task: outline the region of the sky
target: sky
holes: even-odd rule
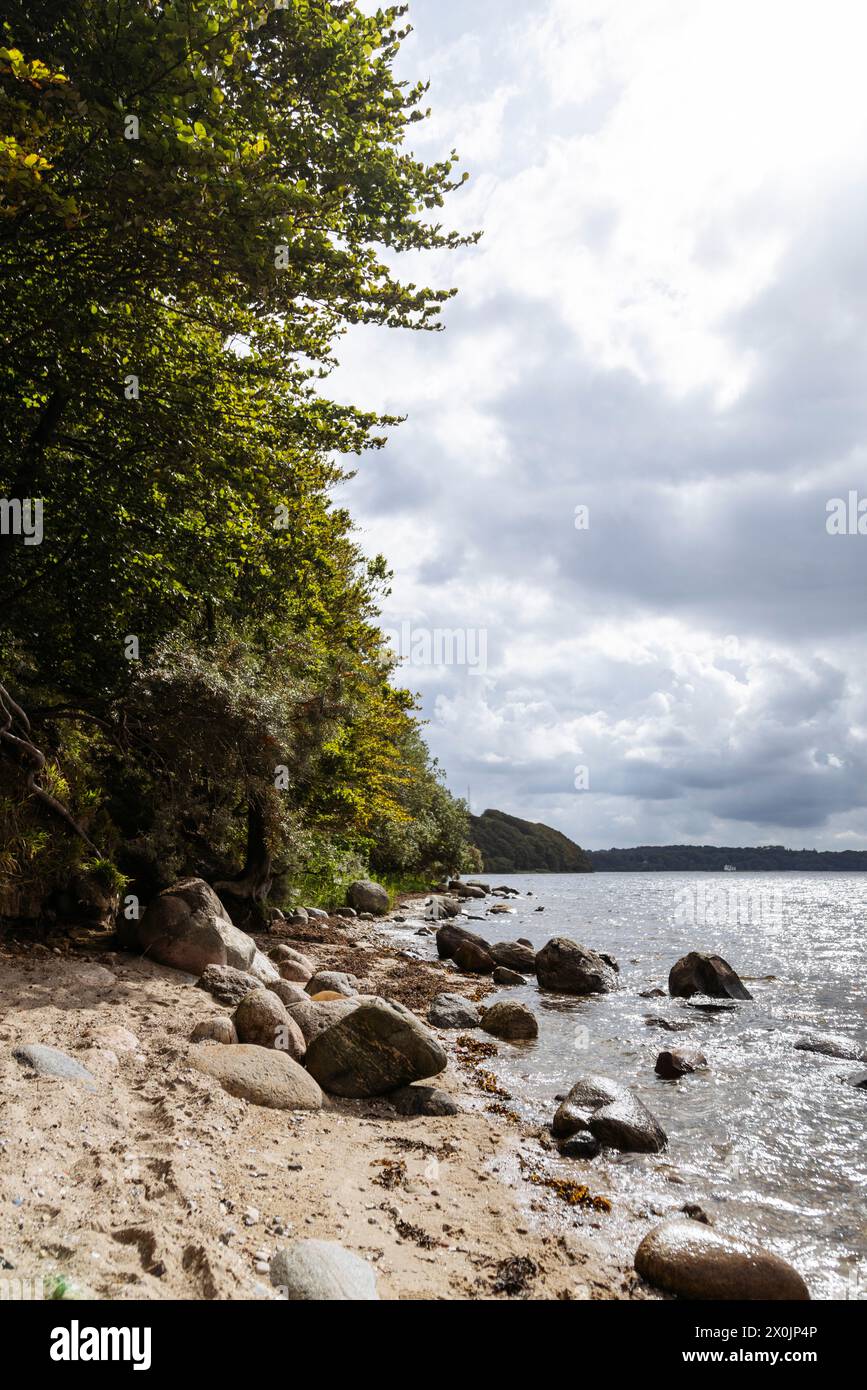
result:
[[[471,178],[441,214],[448,225],[485,233],[476,247],[404,259],[403,274],[420,283],[458,286],[437,335],[361,327],[344,339],[333,389],[346,400],[407,416],[382,452],[365,456],[341,496],[356,517],[364,550],[386,555],[396,575],[382,617],[403,657],[398,680],[420,693],[428,741],[456,795],[469,796],[474,813],[490,807],[555,826],[588,848],[673,842],[867,849],[867,534],[858,534],[858,504],[867,494],[867,90],[863,77],[867,7],[855,0],[413,0],[401,74],[430,80],[431,120],[412,128],[414,153],[433,160],[455,147]]]

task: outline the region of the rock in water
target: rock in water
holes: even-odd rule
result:
[[[508,987],[522,985],[526,983],[525,977],[519,973],[503,966],[496,966],[493,972],[492,978],[495,984]]]
[[[438,954],[441,959],[453,958],[462,944],[470,941],[490,955],[489,943],[482,937],[456,924],[448,922],[438,929],[436,933],[436,941]]]
[[[667,1142],[667,1136],[654,1116],[630,1090],[605,1077],[591,1074],[575,1083],[556,1112],[552,1124],[552,1132],[556,1138],[568,1138],[582,1130],[589,1130],[600,1144],[626,1152],[659,1152]]]
[[[165,965],[200,975],[208,965],[226,965],[246,971],[252,964],[256,950],[254,940],[233,925],[216,893],[200,878],[186,878],[164,890],[150,903],[139,924],[138,938],[141,949],[151,958]]]
[[[867,1088],[867,1071],[863,1071],[856,1073],[852,1073],[845,1078],[846,1083],[851,1086],[856,1088],[863,1089]]]
[[[228,1006],[235,1006],[254,988],[259,987],[259,982],[246,972],[230,966],[210,965],[205,968],[197,982],[197,986],[212,994],[217,1001]]]
[[[524,944],[516,941],[494,943],[489,948],[489,952],[497,966],[509,969],[513,971],[525,974],[534,974],[536,969],[536,953]]]
[[[229,1094],[260,1106],[282,1110],[319,1110],[323,1099],[319,1085],[304,1069],[285,1052],[246,1044],[225,1045],[205,1045],[193,1047],[189,1057],[190,1064],[196,1069],[215,1078]]]
[[[666,1080],[677,1079],[707,1066],[707,1061],[703,1054],[699,1052],[686,1054],[674,1051],[663,1051],[658,1055],[655,1065],[655,1071],[658,1076]]]
[[[436,1039],[413,1014],[384,999],[370,998],[324,1031],[309,1044],[306,1059],[307,1069],[325,1090],[338,1095],[357,1098],[380,1095],[441,1072],[447,1064],[446,1054]]]
[[[358,912],[369,912],[379,916],[387,914],[389,907],[389,896],[387,891],[381,884],[368,880],[359,880],[350,884],[347,895],[349,905]]]
[[[635,1268],[641,1277],[662,1290],[692,1300],[742,1300],[804,1301],[810,1298],[806,1285],[795,1269],[779,1257],[750,1242],[720,1234],[706,1225],[690,1220],[675,1219],[664,1222],[649,1233],[640,1244],[635,1256]]]
[[[536,954],[535,963],[539,986],[553,991],[583,995],[587,994],[611,992],[617,988],[616,972],[600,954],[581,945],[568,938],[557,937],[552,939]]]
[[[375,1273],[369,1264],[337,1243],[317,1240],[302,1240],[276,1252],[270,1263],[271,1284],[278,1288],[286,1299],[294,1301],[378,1301]]]
[[[796,1050],[800,1050],[812,1052],[838,1059],[852,1061],[867,1061],[867,1052],[847,1037],[836,1035],[810,1035],[799,1040],[795,1045]]]
[[[573,1136],[561,1142],[558,1146],[559,1153],[563,1157],[577,1159],[589,1159],[594,1157],[599,1153],[601,1146],[595,1136],[588,1131],[579,1131]]]
[[[748,1001],[752,996],[731,966],[720,956],[691,951],[673,966],[669,975],[669,992],[671,996],[686,997],[698,994],[721,998],[726,997]]]
[[[428,1021],[435,1027],[446,1029],[474,1028],[479,1026],[481,1015],[475,1004],[458,994],[445,992],[436,996],[431,1003],[428,1013]]]
[[[481,974],[491,974],[495,968],[493,959],[486,949],[472,941],[463,941],[455,951],[453,958],[460,970],[470,973]]]
[[[524,1004],[505,999],[482,1011],[481,1029],[494,1036],[508,1040],[524,1040],[536,1038],[538,1034],[538,1023],[531,1010]]]
[[[399,1114],[407,1116],[430,1116],[437,1117],[448,1116],[464,1113],[464,1107],[455,1098],[438,1088],[418,1084],[400,1088],[388,1094],[388,1100],[395,1108]]]
[[[75,1081],[84,1085],[88,1090],[97,1091],[97,1084],[95,1078],[83,1065],[62,1051],[51,1046],[33,1043],[20,1045],[13,1050],[13,1055],[17,1061],[31,1069],[36,1075]]]

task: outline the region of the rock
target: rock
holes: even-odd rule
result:
[[[307,980],[305,988],[307,993],[312,996],[321,992],[326,991],[347,997],[352,997],[358,993],[359,980],[354,976],[341,971],[319,971]]]
[[[663,1079],[674,1080],[707,1066],[707,1061],[703,1054],[699,1052],[686,1054],[675,1051],[663,1051],[658,1055],[655,1065],[656,1074]]]
[[[726,997],[734,999],[749,1000],[752,996],[731,966],[720,956],[696,952],[691,952],[676,962],[670,971],[668,985],[671,996],[688,997],[697,994],[720,998]]]
[[[489,894],[491,890],[488,883],[478,880],[467,880],[466,883],[468,887],[480,888],[485,894]]]
[[[599,1153],[601,1146],[599,1142],[590,1131],[578,1131],[575,1135],[561,1142],[558,1146],[559,1154],[565,1158],[582,1159],[591,1159]]]
[[[312,967],[290,959],[281,959],[278,963],[279,974],[282,979],[304,985],[310,980],[314,972]]]
[[[358,1006],[360,996],[350,999],[341,996],[337,1001],[314,1001],[306,994],[304,1001],[297,1003],[286,1003],[287,1014],[298,1024],[308,1046],[316,1036]]]
[[[494,970],[492,976],[494,983],[503,986],[515,986],[525,984],[526,980],[524,976],[515,971],[502,966],[497,966]]]
[[[651,1027],[657,1027],[666,1031],[677,1032],[685,1031],[695,1026],[694,1021],[688,1019],[678,1020],[673,1020],[667,1019],[661,1016],[647,1015],[643,1017],[645,1025]]]
[[[689,1219],[700,1222],[706,1225],[712,1225],[713,1223],[710,1217],[700,1205],[695,1203],[687,1203],[680,1209]]]
[[[488,949],[496,965],[524,974],[534,974],[536,969],[536,956],[534,951],[521,942],[512,941],[494,943]]]
[[[495,962],[486,949],[472,941],[464,941],[458,947],[454,954],[454,961],[462,971],[478,974],[489,974],[493,972]]]
[[[281,1000],[284,1005],[301,1001],[306,1001],[309,997],[300,984],[288,980],[280,979],[266,987]]]
[[[863,1089],[867,1088],[867,1071],[849,1074],[845,1079],[846,1083],[853,1087]]]
[[[671,1219],[654,1228],[641,1242],[635,1256],[635,1269],[647,1282],[665,1291],[691,1300],[774,1301],[806,1301],[810,1296],[804,1281],[793,1267],[777,1256],[745,1240],[723,1235],[711,1228],[693,1220]]]
[[[486,891],[480,887],[463,882],[459,880],[450,880],[448,887],[450,892],[463,899],[483,899],[486,895]]]
[[[229,1094],[260,1106],[282,1110],[319,1110],[323,1101],[322,1092],[314,1079],[284,1051],[245,1044],[222,1046],[214,1044],[195,1047],[188,1058],[194,1068],[215,1078]]]
[[[196,1024],[191,1035],[191,1042],[198,1042],[211,1041],[223,1044],[235,1044],[239,1041],[236,1029],[232,1021],[226,1014],[214,1014],[202,1020]]]
[[[416,929],[415,934],[417,936],[429,936],[433,934],[428,926],[422,926]],[[394,921],[403,921],[404,919],[399,919],[395,918]]]
[[[640,992],[638,997],[645,999],[664,997],[666,992],[662,989],[658,987],[654,987]]]
[[[331,915],[335,917],[346,918],[357,918],[357,913],[355,909],[347,906],[348,907],[339,907],[334,909]]]
[[[470,942],[489,953],[489,943],[483,938],[467,929],[452,923],[446,923],[436,932],[436,942],[439,957],[445,959],[454,958],[456,952],[463,943]]]
[[[481,1028],[493,1036],[509,1040],[524,1040],[538,1037],[538,1026],[537,1021],[531,1010],[524,1004],[510,1000],[503,1000],[482,1011]]]
[[[285,919],[289,925],[293,926],[306,925],[309,923],[309,914],[308,910],[302,907],[297,907],[287,914]]]
[[[257,949],[249,968],[249,974],[257,981],[267,986],[277,981],[281,977],[276,965]]]
[[[376,1276],[369,1264],[337,1243],[317,1240],[301,1240],[275,1253],[270,1263],[270,1282],[281,1291],[282,1296],[291,1301],[377,1301]]]
[[[90,1027],[85,1030],[84,1040],[91,1045],[109,1049],[117,1053],[133,1053],[141,1051],[141,1043],[136,1034],[121,1026],[110,1025],[105,1027]]]
[[[448,1116],[464,1113],[464,1107],[455,1098],[438,1088],[422,1085],[410,1085],[391,1092],[388,1096],[389,1101],[402,1116]]]
[[[601,1144],[626,1152],[658,1152],[666,1145],[667,1137],[654,1116],[633,1093],[625,1087],[602,1076],[590,1075],[575,1083],[555,1114],[551,1128],[555,1138],[568,1138],[582,1130],[589,1130]]]
[[[851,1061],[867,1061],[867,1052],[850,1038],[838,1035],[811,1035],[801,1038],[795,1045],[796,1050],[809,1051],[834,1058]]]
[[[328,914],[326,910],[316,907],[307,907],[303,909],[306,912],[308,919],[323,920],[327,920]]]
[[[358,912],[364,912],[381,916],[387,914],[389,907],[389,896],[387,891],[381,884],[368,880],[358,880],[350,884],[347,895],[349,905]]]
[[[90,1091],[97,1091],[97,1082],[93,1075],[79,1062],[60,1050],[50,1046],[36,1043],[26,1043],[13,1049],[13,1056],[18,1062],[32,1070],[36,1075],[74,1081],[83,1085]]]
[[[432,1000],[428,1012],[428,1020],[433,1026],[444,1029],[453,1029],[474,1028],[479,1026],[481,1019],[480,1011],[472,1002],[458,994],[445,992],[438,995]]]
[[[503,914],[508,914],[510,915],[514,913],[514,909],[504,904],[497,904],[488,908],[487,910],[490,915]]]
[[[228,1006],[235,1006],[259,983],[248,973],[230,966],[218,965],[210,965],[205,968],[197,982],[198,986],[211,994],[219,1002]]]
[[[567,938],[557,937],[550,940],[536,955],[536,969],[539,985],[543,988],[563,993],[586,994],[611,992],[617,988],[616,973],[600,954]]]
[[[346,997],[338,992],[333,990],[321,990],[309,996],[313,1002],[319,1003],[339,1000]]]
[[[186,878],[162,892],[150,903],[139,924],[138,938],[141,949],[150,957],[162,964],[199,975],[210,965],[226,965],[242,970],[250,968],[256,951],[254,940],[233,925],[216,893],[200,878]]]
[[[369,997],[359,1006],[321,1033],[308,1045],[306,1067],[324,1089],[334,1094],[357,1098],[384,1094],[417,1080],[423,1080],[444,1070],[447,1062],[446,1054],[437,1040],[412,1013],[390,1001]]]
[[[234,1025],[241,1043],[257,1045],[266,1048],[274,1048],[277,1044],[277,1039],[283,1026],[291,1021],[283,1003],[274,992],[268,989],[253,989],[238,1005],[233,1016]]]

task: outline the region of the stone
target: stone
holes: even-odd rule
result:
[[[524,1004],[511,1000],[503,1000],[482,1011],[481,1026],[483,1030],[492,1035],[507,1040],[523,1040],[532,1039],[538,1036],[538,1023],[531,1010]]]
[[[406,1116],[419,1116],[442,1117],[464,1113],[464,1106],[457,1100],[439,1088],[417,1084],[399,1088],[389,1093],[388,1100],[395,1108],[399,1114]]]
[[[336,991],[332,990],[321,990],[316,993],[309,996],[313,1002],[319,1003],[339,1000],[343,998],[348,997]]]
[[[639,992],[639,997],[645,999],[650,999],[654,998],[665,997],[666,992],[659,987],[653,987]]]
[[[333,1001],[313,1001],[308,995],[303,1002],[286,1004],[287,1013],[298,1024],[308,1046],[316,1036],[358,1006],[360,996],[350,999],[342,997]]]
[[[661,1051],[658,1056],[655,1065],[655,1072],[661,1078],[667,1080],[674,1080],[703,1068],[707,1068],[707,1060],[701,1052],[696,1052],[687,1054],[675,1051]]]
[[[493,943],[488,949],[496,965],[524,974],[534,974],[536,969],[536,953],[521,942],[513,941]]]
[[[601,1145],[594,1135],[589,1131],[578,1131],[576,1134],[562,1141],[557,1147],[561,1157],[577,1159],[590,1159],[596,1156],[600,1151]]]
[[[369,1264],[337,1243],[317,1240],[300,1240],[285,1248],[277,1250],[270,1262],[270,1277],[272,1285],[279,1289],[283,1297],[291,1301],[378,1301],[375,1272]]]
[[[445,992],[436,996],[431,1002],[428,1012],[428,1020],[433,1026],[444,1029],[461,1029],[478,1027],[481,1020],[480,1010],[470,1001],[459,994]]]
[[[119,1025],[111,1025],[103,1027],[90,1027],[85,1030],[84,1041],[93,1046],[107,1048],[117,1053],[133,1053],[141,1051],[141,1043],[136,1034]]]
[[[379,916],[385,915],[389,909],[389,896],[387,890],[381,884],[368,880],[357,880],[349,885],[347,896],[348,904],[358,912],[370,913]]]
[[[515,971],[502,966],[497,966],[493,972],[492,978],[494,983],[503,986],[514,986],[526,984],[526,980],[524,976]]]
[[[488,908],[487,910],[490,915],[505,914],[511,915],[514,913],[514,909],[504,904],[497,904]]]
[[[197,1042],[212,1041],[223,1044],[236,1044],[239,1040],[235,1026],[231,1019],[226,1014],[215,1014],[197,1022],[190,1037],[191,1042]]]
[[[198,986],[211,994],[219,1003],[229,1006],[236,1006],[252,989],[263,986],[245,971],[239,970],[229,966],[210,965],[205,968],[197,982]]]
[[[537,978],[540,986],[549,990],[580,995],[610,992],[617,988],[616,973],[600,954],[579,944],[568,938],[557,937],[552,939],[537,953],[535,958]]]
[[[307,982],[305,988],[307,993],[312,996],[323,991],[329,991],[350,998],[359,992],[359,982],[356,977],[345,972],[325,970],[316,972]]]
[[[445,1070],[447,1055],[433,1034],[410,1012],[390,1001],[367,996],[364,1002],[319,1034],[308,1046],[306,1064],[309,1071],[324,1089],[334,1094],[358,1098],[384,1094],[415,1081],[425,1079]]]
[[[668,984],[670,996],[687,997],[697,994],[713,997],[749,1000],[752,996],[731,966],[720,956],[697,952],[690,952],[675,963],[670,972]]]
[[[188,1058],[195,1070],[214,1077],[228,1094],[266,1108],[285,1110],[317,1110],[322,1107],[323,1099],[320,1087],[304,1068],[284,1051],[242,1043],[225,1046],[207,1044],[195,1047]]]
[[[860,1071],[862,1072],[853,1073],[844,1078],[847,1084],[853,1087],[861,1089],[867,1088],[867,1071]]]
[[[695,1026],[694,1021],[689,1019],[675,1020],[671,1020],[661,1016],[647,1015],[643,1017],[646,1026],[660,1028],[666,1031],[675,1032],[679,1032],[686,1031]]]
[[[326,910],[316,907],[306,907],[302,910],[306,912],[308,919],[313,919],[321,921],[328,919],[328,913]]]
[[[633,1093],[625,1087],[602,1076],[590,1074],[575,1083],[556,1112],[552,1124],[552,1132],[557,1139],[568,1138],[582,1130],[589,1130],[602,1145],[626,1152],[658,1152],[667,1144],[667,1137],[655,1117]]]
[[[64,1052],[51,1046],[35,1043],[25,1043],[13,1049],[13,1058],[39,1076],[75,1081],[91,1091],[97,1091],[97,1083],[92,1073],[79,1062]]]
[[[139,924],[138,939],[142,951],[161,964],[200,975],[208,965],[226,965],[242,970],[250,968],[256,951],[254,940],[232,924],[219,897],[201,878],[186,878],[164,890],[148,906]]]
[[[489,954],[489,943],[482,937],[456,924],[449,922],[440,927],[436,934],[436,941],[438,954],[441,959],[454,958],[456,951],[467,942],[473,943]]]
[[[257,981],[267,986],[280,978],[280,973],[276,965],[257,949],[249,968],[249,974]]]
[[[478,886],[465,883],[460,880],[451,880],[448,885],[449,891],[458,897],[464,899],[483,899],[486,895],[486,891]]]
[[[286,1005],[310,998],[300,984],[282,978],[266,987],[272,992]]]
[[[314,967],[290,959],[281,959],[277,964],[280,977],[285,980],[303,985],[309,981],[314,973]]]
[[[341,907],[335,908],[331,914],[332,916],[342,918],[349,918],[353,919],[357,917],[357,913],[355,909],[346,905],[345,907]]]
[[[459,969],[467,973],[482,974],[492,974],[494,967],[494,961],[486,949],[472,941],[464,941],[458,946],[453,958]]]
[[[861,1047],[849,1037],[838,1035],[809,1035],[800,1039],[795,1045],[796,1050],[808,1051],[843,1060],[860,1062],[867,1061],[867,1051]]]
[[[238,1005],[233,1016],[233,1021],[240,1043],[257,1045],[264,1048],[273,1048],[277,1045],[276,1040],[282,1027],[291,1021],[283,1003],[274,992],[268,989],[253,989]]]
[[[642,1239],[635,1256],[635,1268],[640,1276],[655,1287],[689,1300],[774,1301],[807,1301],[810,1297],[806,1284],[796,1270],[781,1258],[746,1240],[724,1235],[709,1226],[693,1220],[675,1218],[662,1223]]]

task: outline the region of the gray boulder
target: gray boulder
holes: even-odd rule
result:
[[[282,978],[266,987],[285,1005],[302,1001],[307,1001],[309,998],[301,984]]]
[[[306,1064],[310,1073],[324,1089],[334,1094],[358,1098],[379,1095],[440,1073],[447,1065],[447,1055],[437,1040],[413,1014],[390,1001],[369,998],[316,1036],[308,1047]]]
[[[449,891],[459,898],[466,899],[483,899],[486,895],[486,890],[479,886],[466,883],[460,880],[451,880],[448,885]]]
[[[795,1045],[796,1050],[808,1051],[834,1058],[851,1061],[867,1061],[867,1052],[850,1038],[838,1035],[811,1035],[801,1038]]]
[[[320,992],[329,991],[348,997],[357,996],[359,981],[355,976],[342,971],[319,971],[308,979],[305,988],[308,995],[312,996]]]
[[[459,1101],[439,1088],[422,1085],[409,1085],[388,1093],[388,1100],[399,1114],[407,1116],[419,1116],[442,1117],[464,1113],[464,1108]]]
[[[298,1003],[285,1001],[287,1013],[297,1023],[308,1046],[317,1035],[358,1007],[361,996],[325,1001],[314,1001],[305,995],[304,1001]]]
[[[436,996],[432,1001],[428,1011],[428,1020],[433,1026],[444,1029],[455,1029],[474,1028],[479,1026],[481,1015],[476,1005],[459,994],[445,992]]]
[[[675,963],[670,972],[668,984],[670,996],[687,997],[697,994],[713,997],[749,1000],[752,996],[731,966],[720,956],[697,952],[690,952]]]
[[[13,1056],[18,1062],[27,1067],[36,1075],[74,1081],[81,1084],[90,1091],[96,1091],[97,1083],[92,1073],[79,1062],[62,1051],[47,1045],[31,1043],[20,1045],[13,1050]]]
[[[535,963],[539,985],[547,990],[581,995],[610,992],[617,988],[616,973],[610,964],[598,953],[567,938],[557,937],[552,939],[536,954]]]
[[[359,880],[350,884],[347,895],[348,904],[358,912],[367,912],[380,916],[385,915],[389,908],[389,896],[387,891],[381,884],[368,880]]]
[[[598,1140],[590,1131],[579,1131],[574,1135],[561,1141],[557,1147],[561,1157],[586,1160],[594,1157],[600,1152],[601,1146]]]
[[[195,1069],[216,1079],[227,1093],[256,1105],[282,1110],[317,1110],[322,1107],[323,1097],[319,1086],[303,1067],[284,1051],[243,1044],[228,1045],[207,1044],[194,1047],[189,1056],[190,1063]]]
[[[138,937],[140,947],[150,958],[173,968],[200,975],[208,965],[226,965],[245,971],[252,965],[256,949],[254,940],[232,924],[218,895],[200,878],[186,878],[164,890],[150,903],[139,924]]]
[[[626,1152],[658,1152],[667,1144],[667,1136],[654,1116],[629,1089],[602,1076],[590,1075],[575,1083],[556,1112],[551,1131],[558,1140],[568,1138],[582,1130],[589,1130],[602,1145]]]
[[[265,985],[269,986],[280,978],[280,973],[274,962],[257,949],[249,968],[249,972],[253,979]]]
[[[533,974],[536,970],[536,953],[524,944],[518,941],[494,942],[488,949],[496,965],[524,974]]]
[[[299,1026],[290,1017],[284,1004],[273,991],[266,989],[252,991],[240,1002],[235,1011],[233,1020],[240,1042],[271,1049],[276,1048],[287,1052],[298,1061],[304,1054],[306,1045]]]
[[[635,1256],[635,1268],[639,1275],[657,1288],[690,1300],[773,1301],[805,1301],[811,1298],[805,1282],[792,1266],[777,1256],[750,1242],[721,1234],[707,1225],[693,1220],[676,1218],[665,1222],[651,1231],[641,1242]]]
[[[260,985],[249,973],[230,966],[218,965],[210,965],[205,968],[197,982],[197,986],[209,992],[219,1003],[229,1006],[235,1006],[254,988]]]
[[[538,1037],[538,1023],[531,1010],[524,1004],[511,1000],[503,1000],[482,1011],[481,1027],[487,1033],[506,1040],[527,1040]]]
[[[369,1264],[337,1243],[317,1240],[300,1240],[285,1248],[277,1250],[270,1263],[270,1277],[272,1285],[278,1288],[284,1298],[291,1301],[377,1301],[376,1275]]]

